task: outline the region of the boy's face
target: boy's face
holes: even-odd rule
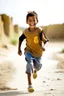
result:
[[[29,16],[27,21],[27,25],[28,24],[30,28],[35,28],[37,23],[37,21],[36,16]]]

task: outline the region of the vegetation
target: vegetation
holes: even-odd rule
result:
[[[64,47],[61,51],[61,53],[64,53]]]
[[[23,31],[25,28],[24,27],[20,27],[21,30]]]
[[[12,38],[10,38],[10,43],[14,45],[16,45],[18,43],[18,39],[19,35],[16,33],[15,32]]]

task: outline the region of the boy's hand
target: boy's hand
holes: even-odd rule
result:
[[[20,50],[18,50],[18,55],[22,56],[20,55],[22,55],[22,51]]]
[[[42,50],[45,51],[45,48],[42,47]]]
[[[49,42],[48,38],[44,43],[45,45],[48,41]]]

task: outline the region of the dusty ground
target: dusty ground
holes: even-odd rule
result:
[[[3,88],[4,89],[8,91],[1,90],[0,93],[0,96],[22,96],[20,95],[26,96],[30,96],[28,95],[33,96],[64,96],[64,54],[60,52],[64,46],[64,42],[52,42],[50,43],[49,43],[45,46],[46,50],[43,55],[41,61],[43,65],[42,69],[38,72],[38,77],[35,81],[32,77],[33,86],[35,90],[35,92],[31,94],[30,95],[27,91],[27,80],[25,72],[26,62],[24,60],[24,55],[20,56],[18,56],[17,51],[17,47],[11,46],[12,45],[7,45],[7,47],[3,46],[3,48],[0,48],[0,79],[1,77],[0,81],[0,85],[2,86],[1,89]],[[8,65],[5,67],[4,63]],[[15,89],[16,87],[17,89],[16,91],[14,90],[13,89]],[[10,87],[11,89],[12,87],[12,89],[14,91],[11,91]],[[3,82],[1,85],[1,80]],[[6,88],[7,85],[9,89]],[[2,64],[3,66],[3,71],[2,68]],[[2,77],[5,76],[5,79]],[[24,46],[25,45],[23,45],[22,50]],[[6,69],[7,67],[7,71]],[[3,76],[2,74],[3,72]],[[3,84],[3,87],[2,85]]]

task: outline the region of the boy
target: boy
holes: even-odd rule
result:
[[[26,47],[24,51],[25,51],[25,59],[27,63],[26,68],[27,77],[28,81],[28,90],[29,92],[33,92],[34,91],[34,87],[33,89],[31,79],[31,74],[33,74],[33,76],[34,80],[37,76],[37,71],[41,69],[42,65],[40,62],[40,61],[43,51],[44,51],[46,50],[42,47],[42,43],[44,43],[45,44],[48,40],[45,35],[43,31],[43,30],[38,27],[36,27],[36,25],[38,22],[38,16],[36,12],[32,11],[30,13],[29,11],[26,17],[26,22],[29,26],[29,28],[26,28],[23,33],[19,38],[18,50],[18,54],[21,55],[22,55],[21,46],[21,44],[25,38],[26,40]]]

